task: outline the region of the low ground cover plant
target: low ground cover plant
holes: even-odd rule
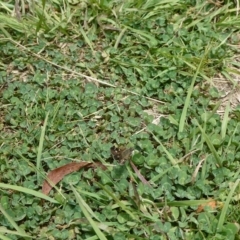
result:
[[[184,1],[180,0],[164,1],[126,1],[62,0],[34,2],[30,1],[0,1],[0,56],[0,100],[1,104],[0,119],[0,164],[1,168],[0,183],[0,239],[7,239],[136,239],[160,240],[165,239],[239,239],[239,184],[240,136],[238,96],[239,87],[238,83],[239,7],[237,1]]]

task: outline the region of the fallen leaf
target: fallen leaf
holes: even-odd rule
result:
[[[71,173],[79,170],[83,168],[93,168],[100,167],[104,170],[108,169],[101,163],[99,162],[96,163],[82,162],[79,163],[74,162],[70,163],[55,169],[48,173],[47,178],[43,183],[42,189],[42,193],[48,195],[52,188],[59,182],[67,175]]]
[[[196,213],[199,213],[204,211],[204,207],[208,206],[209,207],[213,210],[215,210],[217,207],[218,206],[217,201],[216,201],[212,199],[212,201],[210,198],[210,201],[206,203],[200,205],[196,211]]]

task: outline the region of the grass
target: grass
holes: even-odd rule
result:
[[[240,138],[239,131],[239,108],[237,101],[239,67],[238,58],[239,28],[239,7],[237,1],[185,1],[181,0],[163,1],[94,1],[50,1],[34,2],[30,1],[0,2],[0,51],[1,55],[0,70],[0,164],[1,168],[0,185],[1,192],[0,205],[0,239],[148,239],[153,240],[172,239],[239,239],[240,220],[239,185]],[[108,167],[106,171],[101,168],[82,169],[67,175],[53,188],[48,196],[41,193],[43,181],[50,171],[70,163],[83,161],[100,162]],[[129,159],[119,159],[110,155],[113,147],[117,149],[133,148],[134,152]]]

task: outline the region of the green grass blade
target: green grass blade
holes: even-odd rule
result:
[[[117,49],[119,44],[120,43],[123,36],[127,29],[126,27],[123,29],[122,30],[117,38],[116,42],[115,43],[114,48]]]
[[[218,154],[211,141],[203,129],[199,124],[200,123],[196,122],[203,136],[203,137],[212,153],[215,158],[216,162],[219,166],[220,167],[222,166],[222,162],[221,159]]]
[[[23,234],[16,231],[9,230],[5,227],[0,227],[0,233],[7,234],[9,234],[25,237],[34,238],[35,240],[35,237],[32,237],[28,235],[25,234],[27,233]],[[0,239],[1,237],[2,236],[4,235],[0,234]],[[10,238],[5,238],[8,239]],[[5,235],[4,237],[6,237]]]
[[[226,135],[227,127],[229,119],[230,105],[229,101],[226,106],[226,109],[225,110],[223,119],[221,127],[221,135],[222,139],[224,139]]]
[[[46,200],[50,202],[59,204],[59,202],[58,202],[54,199],[50,197],[49,197],[42,193],[34,190],[19,186],[12,185],[8,184],[0,183],[0,188],[9,189],[10,189],[22,192],[28,194],[29,194],[38,198],[40,198]]]
[[[11,239],[1,234],[0,233],[0,238],[3,240],[11,240]]]
[[[79,193],[79,192],[78,190],[78,194],[81,201],[84,207],[92,217],[94,217],[97,221],[101,222],[100,221],[99,219],[89,206],[83,199]]]
[[[124,27],[128,29],[131,31],[136,34],[137,34],[146,40],[146,43],[147,41],[149,45],[150,43],[150,46],[156,46],[158,43],[157,39],[152,35],[149,33],[147,33],[143,31],[136,29],[126,26]]]
[[[6,219],[9,221],[13,228],[15,228],[17,232],[21,235],[28,236],[24,230],[19,227],[18,226],[11,216],[5,211],[1,204],[0,205],[0,210]]]
[[[42,177],[42,179],[43,177],[46,181],[47,177],[44,172],[41,171],[37,169],[35,165],[33,164],[27,159],[18,151],[15,152],[18,154],[27,164],[28,162],[28,164],[35,172],[39,172],[39,173]],[[57,186],[53,184],[53,186],[52,186],[62,197],[62,198],[66,200],[65,196],[63,194]],[[51,184],[51,180],[49,180],[50,185]]]
[[[161,207],[165,206],[165,205],[169,206],[182,207],[197,206],[211,202],[213,200],[184,200],[182,201],[172,201],[166,202],[156,203],[156,206]]]
[[[221,232],[222,230],[225,219],[229,205],[232,198],[235,190],[239,184],[240,180],[240,179],[236,179],[238,180],[236,181],[231,189],[231,190],[224,204],[224,206],[221,212],[221,215],[220,215],[217,227],[216,232]]]
[[[156,7],[156,8],[160,6],[163,6],[163,8],[166,4],[167,6],[171,4],[172,7],[173,5],[174,4],[179,2],[179,0],[160,0],[162,1],[154,0],[148,0],[147,2],[146,0],[141,8],[145,10],[149,9],[147,10],[149,10],[154,7]]]
[[[226,152],[228,152],[228,150],[231,145],[233,138],[236,134],[237,133],[239,132],[240,124],[239,122],[238,122],[231,136],[230,137],[226,148]]]
[[[46,5],[46,0],[42,0],[42,4],[43,8],[44,9]]]
[[[211,114],[207,117],[207,121],[205,122],[208,122],[214,115],[215,113],[216,115],[217,110],[218,110],[220,105],[221,105],[222,102],[220,101],[218,102],[217,102],[215,106],[211,112]]]
[[[80,195],[72,185],[70,185],[71,188],[81,209],[83,213],[93,228],[95,232],[99,238],[101,240],[107,240],[107,238],[105,236],[98,227],[96,223],[94,222],[89,213],[87,210],[88,209],[90,209],[89,205],[87,209],[85,208],[87,204],[84,202]]]
[[[164,171],[160,173],[159,173],[153,177],[150,181],[151,183],[155,183],[155,182],[160,180],[158,179],[160,179],[167,173],[175,167],[173,166],[170,167]]]
[[[228,80],[232,83],[234,88],[238,85],[238,82],[230,75],[231,73],[235,74],[240,75],[240,72],[232,70],[233,69],[225,69],[228,71],[221,71],[221,74]],[[234,65],[233,63],[232,65]]]
[[[181,116],[179,124],[179,132],[181,132],[184,130],[185,120],[186,122],[187,111],[189,107],[190,103],[190,99],[193,91],[194,85],[198,75],[199,75],[200,69],[201,69],[204,58],[204,55],[201,60],[195,73],[190,86],[188,90],[188,91],[184,106]]]
[[[176,164],[176,168],[177,166],[179,169],[178,162],[173,157],[170,153],[164,146],[161,142],[152,132],[148,130],[153,136],[154,139],[159,143],[163,150],[166,154],[168,158],[174,167]]]
[[[101,184],[99,183],[95,183],[104,190],[107,194],[113,198],[120,208],[128,214],[130,215],[133,220],[139,221],[138,217],[133,214],[118,198],[106,188]]]
[[[5,37],[9,38],[13,38],[12,37],[9,33],[4,27],[0,25],[0,31],[2,31],[2,32],[5,36]]]
[[[22,33],[26,32],[25,25],[24,23],[20,23],[17,19],[8,15],[1,13],[0,14],[0,22],[2,27],[9,28]]]
[[[90,40],[87,36],[87,35],[81,26],[80,25],[79,29],[84,39],[90,48],[92,52],[92,54],[95,58],[95,52],[93,48],[92,44]]]
[[[39,174],[41,163],[41,159],[43,147],[44,140],[46,128],[48,120],[49,112],[47,112],[45,119],[44,124],[41,128],[41,134],[38,148],[37,159],[37,165],[36,165],[38,170],[37,173],[37,178],[39,182],[40,179],[40,172]]]
[[[84,239],[87,240],[99,240],[98,236],[97,237],[96,235],[91,237]]]

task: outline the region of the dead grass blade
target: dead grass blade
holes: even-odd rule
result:
[[[138,177],[140,179],[142,183],[149,186],[150,188],[151,185],[150,184],[144,177],[137,168],[134,163],[130,160],[130,164]]]

